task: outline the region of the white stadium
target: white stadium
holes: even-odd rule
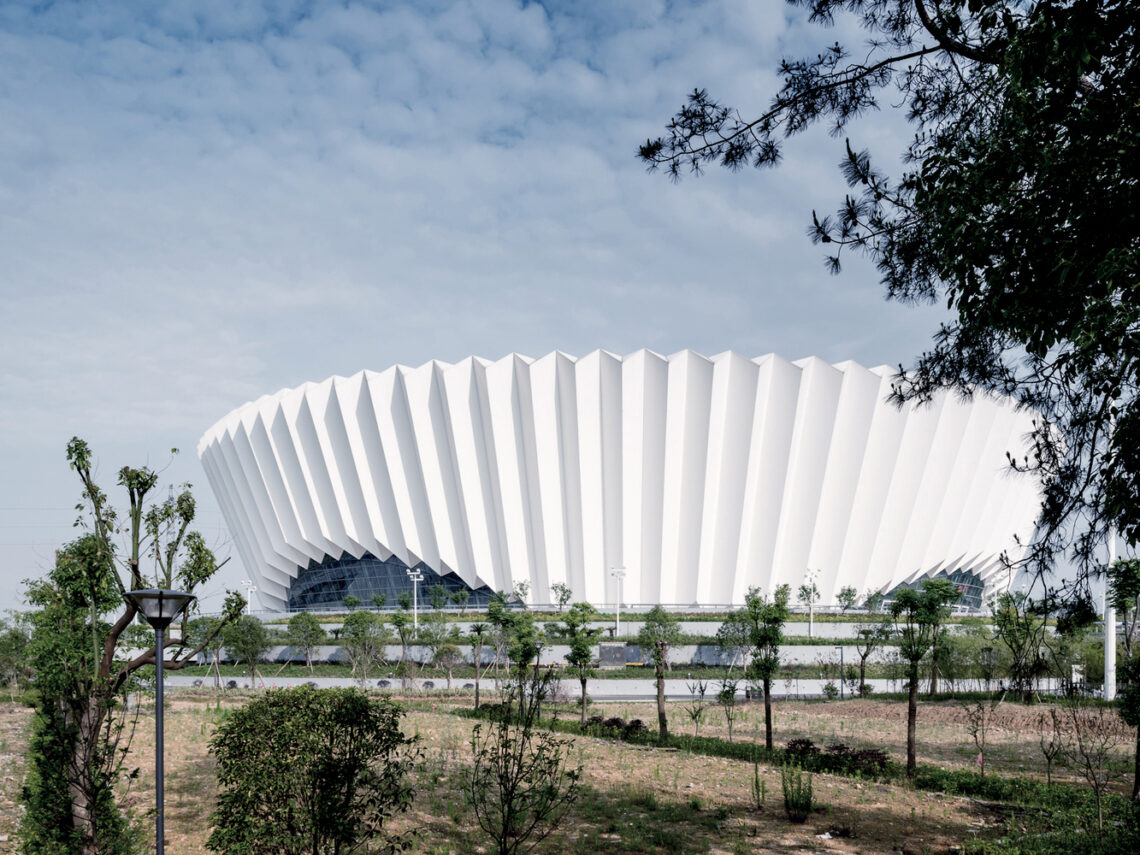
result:
[[[750,587],[798,586],[810,571],[825,603],[834,602],[840,587],[882,591],[944,573],[978,598],[984,589],[1007,583],[1001,554],[1016,558],[1033,533],[1040,498],[1036,481],[1010,472],[1005,453],[1022,454],[1032,417],[1005,399],[940,397],[927,407],[898,409],[886,402],[893,370],[807,358],[791,362],[772,354],[752,359],[729,351],[709,358],[686,350],[667,357],[645,350],[623,357],[599,350],[579,359],[557,352],[535,359],[520,355],[367,371],[275,392],[237,408],[207,431],[197,449],[245,567],[254,578],[263,609],[338,606],[346,596],[394,598],[410,587],[408,568],[421,569],[425,582],[467,592],[474,602],[527,581],[533,603],[552,602],[551,585],[567,584],[578,601],[676,605],[740,603]]]

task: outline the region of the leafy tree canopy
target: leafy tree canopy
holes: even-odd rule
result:
[[[1040,526],[1026,561],[1041,571],[1065,551],[1087,571],[1097,569],[1097,550],[1114,524],[1131,545],[1140,539],[1140,294],[1136,286],[1140,254],[1140,4],[1125,0],[788,0],[825,26],[841,13],[855,16],[868,34],[865,45],[831,44],[812,57],[780,62],[781,86],[767,107],[748,116],[696,89],[661,137],[642,144],[639,157],[675,177],[716,162],[732,170],[777,165],[787,139],[820,122],[842,135],[854,118],[885,105],[902,105],[916,132],[894,177],[850,140],[840,169],[849,189],[835,216],[812,216],[810,238],[829,247],[829,269],[838,272],[843,252],[863,253],[877,265],[890,299],[946,303],[955,316],[935,336],[933,347],[896,378],[896,400],[925,400],[941,388],[1004,393],[1039,412],[1030,453],[1011,462],[1040,475],[1045,493]]]

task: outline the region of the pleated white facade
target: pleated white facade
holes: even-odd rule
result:
[[[535,360],[515,354],[494,362],[477,358],[337,377],[260,398],[230,413],[205,433],[197,450],[242,558],[268,608],[285,607],[291,582],[311,562],[369,553],[456,574],[470,586],[509,590],[518,581],[530,582],[533,602],[549,602],[551,584],[567,583],[577,599],[612,604],[618,595],[612,568],[624,568],[623,600],[634,603],[738,604],[752,585],[766,591],[787,582],[795,589],[811,569],[826,604],[845,586],[882,590],[941,571],[971,570],[987,581],[1000,570],[1003,550],[1015,558],[1032,534],[1040,498],[1035,481],[1009,472],[1005,452],[1022,453],[1032,418],[1004,399],[939,397],[930,407],[898,409],[887,403],[891,370],[807,358],[792,363],[772,354],[754,359],[728,352],[707,359],[688,350],[666,357],[644,350],[623,358],[600,350],[578,359],[556,352]]]

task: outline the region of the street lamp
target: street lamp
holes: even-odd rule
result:
[[[836,648],[840,654],[840,696],[842,700],[845,697],[844,690],[845,668],[844,663],[844,649],[842,645],[838,645]]]
[[[414,635],[418,637],[418,582],[423,579],[423,572],[418,569],[408,568],[406,572],[408,577],[413,583],[413,623]]]
[[[618,568],[611,569],[611,576],[618,580],[618,593],[616,606],[615,625],[615,631],[614,635],[615,639],[620,638],[620,610],[623,597],[623,581],[626,574],[625,568]]]
[[[164,684],[163,669],[166,629],[186,608],[196,598],[191,594],[167,589],[146,589],[130,591],[125,595],[127,600],[136,607],[155,631],[156,635],[155,653],[156,685],[156,854],[164,854],[164,739],[163,722]]]
[[[259,589],[249,580],[243,580],[241,583],[246,591],[246,605],[244,611],[247,615],[251,613],[252,603],[252,594]]]

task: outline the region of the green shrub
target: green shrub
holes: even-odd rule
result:
[[[385,836],[385,821],[408,808],[415,793],[405,777],[421,754],[414,739],[406,738],[399,728],[402,710],[387,700],[372,700],[356,689],[320,689],[304,688],[271,691],[238,710],[218,727],[210,746],[217,759],[218,799],[206,848],[231,855],[273,852],[282,855],[321,855],[350,851],[372,840],[375,851],[400,851],[407,840]]]
[[[804,823],[810,815],[813,807],[813,795],[811,773],[805,774],[799,766],[786,764],[781,767],[781,776],[785,809],[790,821],[797,823]]]

